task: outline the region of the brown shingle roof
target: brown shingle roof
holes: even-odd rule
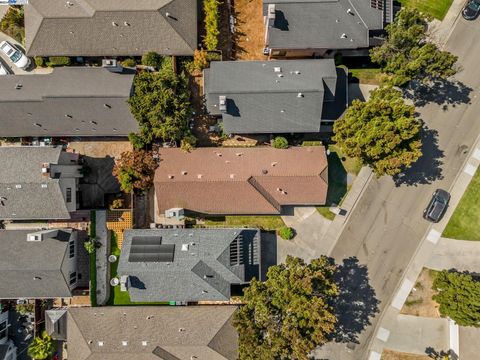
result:
[[[163,212],[168,208],[180,207],[197,212],[209,214],[277,214],[281,212],[281,205],[321,205],[325,203],[328,185],[326,181],[327,161],[324,147],[296,147],[283,150],[271,148],[200,148],[187,153],[177,149],[160,149],[161,162],[155,176],[155,186],[159,212]]]

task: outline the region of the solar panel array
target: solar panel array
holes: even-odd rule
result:
[[[159,236],[134,236],[132,239],[129,258],[129,262],[173,262],[175,246],[174,244],[161,244],[162,238]]]

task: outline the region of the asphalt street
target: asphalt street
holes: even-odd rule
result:
[[[389,304],[407,266],[419,245],[429,225],[422,217],[422,213],[434,190],[438,188],[449,189],[456,175],[460,171],[471,147],[480,133],[480,104],[478,93],[480,82],[480,68],[478,59],[480,58],[480,20],[469,22],[459,19],[445,48],[458,56],[461,69],[454,78],[461,84],[449,84],[445,86],[437,86],[431,91],[425,90],[421,92],[421,98],[417,100],[417,109],[419,116],[425,123],[423,157],[400,179],[393,180],[389,177],[373,179],[347,221],[346,225],[331,254],[339,262],[348,257],[356,257],[360,264],[367,264],[370,285],[374,288],[379,310],[364,331],[346,347],[347,343],[337,343],[329,344],[316,355],[333,360],[356,359],[368,359],[368,345],[373,335],[382,310]],[[357,314],[360,319],[363,314]]]

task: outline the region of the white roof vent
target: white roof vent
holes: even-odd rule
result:
[[[348,8],[347,11],[348,14],[354,15],[354,14],[351,8]]]
[[[297,98],[303,98],[304,96],[304,94],[300,92],[297,94]]]
[[[234,179],[235,178],[235,174],[230,174],[230,179]]]
[[[187,175],[187,171],[184,170],[182,171],[181,172],[182,175]]]
[[[103,347],[104,346],[104,342],[102,341],[98,341],[98,345],[99,347]]]
[[[15,187],[17,189],[21,189],[22,187],[22,185],[20,184],[16,184]]]
[[[347,38],[347,36],[344,32],[341,36],[342,40],[343,39]]]
[[[168,175],[169,180],[170,179],[173,179],[174,177],[174,175]]]
[[[283,78],[285,76],[281,73],[280,73],[276,75],[280,78]]]
[[[38,234],[28,234],[27,237],[27,241],[32,242],[36,241],[40,241],[42,240],[40,235]]]
[[[181,251],[188,251],[189,247],[189,244],[182,244]]]
[[[142,341],[142,346],[147,346],[148,342],[146,341]]]
[[[122,341],[122,346],[127,346],[128,345],[128,341]]]
[[[117,27],[118,27],[118,23],[114,22],[112,22],[112,26]]]
[[[281,67],[274,67],[274,72],[277,73],[281,73],[282,71]]]
[[[198,174],[197,177],[199,179],[203,178],[202,177],[202,174]]]
[[[124,24],[124,26],[130,26],[130,23],[129,23],[125,21]]]

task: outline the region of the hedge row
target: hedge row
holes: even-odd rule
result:
[[[203,4],[205,16],[205,29],[206,33],[204,37],[204,43],[207,50],[215,50],[218,45],[218,37],[220,33],[219,28],[219,8],[220,2],[217,0],[204,0]]]

